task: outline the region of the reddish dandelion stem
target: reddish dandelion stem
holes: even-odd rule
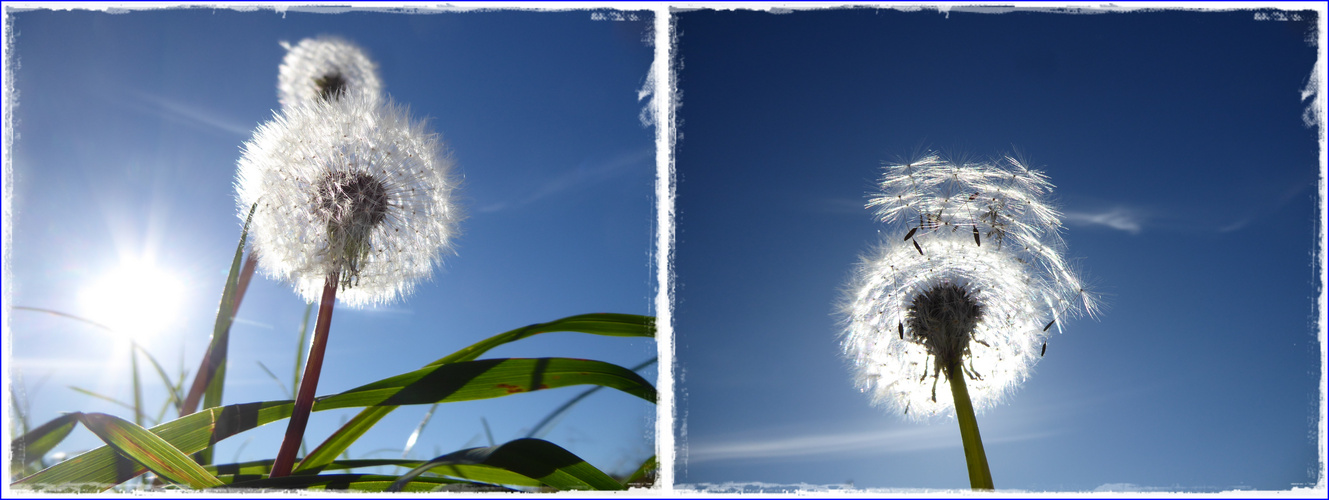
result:
[[[326,279],[317,317],[315,330],[301,383],[283,442],[274,463],[269,477],[275,478],[288,476],[293,468],[295,457],[301,442],[315,398],[317,385],[321,371],[339,279],[338,273],[334,273]]]

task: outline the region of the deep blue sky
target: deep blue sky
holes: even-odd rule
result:
[[[596,21],[590,11],[399,14],[362,12],[344,14],[198,9],[108,13],[35,11],[13,13],[17,139],[12,150],[13,196],[10,303],[90,316],[79,292],[125,260],[147,254],[186,285],[175,329],[143,342],[175,377],[182,364],[192,374],[209,339],[218,298],[240,231],[232,184],[241,145],[279,107],[275,85],[285,42],[328,33],[359,43],[377,63],[386,92],[441,134],[458,161],[466,219],[454,254],[406,301],[376,310],[336,309],[319,394],[341,391],[416,368],[489,336],[528,324],[589,312],[654,314],[655,131],[640,124],[638,95],[655,54],[649,44],[650,12],[638,13],[638,21]],[[128,418],[128,411],[67,389],[72,384],[130,402],[128,348],[96,330],[66,319],[25,311],[6,311],[13,356],[6,373],[20,384],[35,425],[72,410],[111,412]],[[233,331],[225,403],[288,399],[258,365],[261,361],[289,385],[303,303],[289,286],[259,277],[251,285]],[[629,472],[654,453],[654,405],[609,389],[598,393],[565,416],[546,437],[609,472]],[[411,456],[421,458],[487,443],[482,417],[499,443],[521,436],[545,415],[583,390],[585,386],[440,407]],[[487,357],[568,356],[633,366],[657,355],[655,342],[564,333],[547,335],[494,350]],[[400,408],[349,451],[353,457],[395,458],[427,407]],[[273,457],[284,423],[229,439],[218,446],[218,461]],[[354,411],[314,413],[307,436],[324,437]],[[152,415],[166,397],[147,364],[142,365]],[[75,452],[99,443],[82,429],[57,450]],[[643,373],[654,382],[654,366]]]
[[[1253,12],[1152,12],[1087,15],[1030,12],[990,13],[859,9],[787,13],[694,11],[677,13],[679,68],[676,331],[681,449],[677,469],[679,483],[851,484],[866,488],[968,488],[958,428],[952,419],[923,424],[904,422],[867,403],[840,354],[834,305],[856,259],[887,229],[862,208],[882,162],[908,156],[922,146],[953,154],[992,155],[1018,148],[1049,176],[1064,212],[1069,250],[1105,293],[1109,306],[1100,321],[1076,320],[1052,338],[1035,372],[1006,403],[978,416],[996,487],[1040,491],[1282,489],[1313,484],[1321,475],[1316,448],[1322,363],[1314,317],[1318,174],[1318,130],[1303,123],[1302,93],[1316,60],[1313,12],[1301,21],[1257,21]]]

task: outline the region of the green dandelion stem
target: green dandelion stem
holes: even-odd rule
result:
[[[313,337],[300,386],[286,433],[269,477],[274,478],[288,476],[293,468],[296,454],[303,439],[303,435],[315,400],[316,390],[322,367],[339,281],[339,273],[335,272],[327,276],[321,298]]]
[[[961,433],[968,471],[972,490],[990,490],[994,489],[993,483],[972,404],[968,392],[962,366],[957,362],[946,371],[955,402],[955,409]]]

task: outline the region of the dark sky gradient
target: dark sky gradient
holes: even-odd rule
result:
[[[1259,21],[1255,12],[997,13],[854,9],[786,13],[694,11],[677,13],[680,94],[676,340],[679,377],[679,483],[851,484],[873,488],[964,488],[968,485],[958,431],[952,419],[922,425],[898,421],[857,393],[839,349],[834,305],[858,255],[892,231],[863,208],[881,164],[925,149],[981,157],[1018,150],[1049,176],[1065,216],[1068,255],[1081,264],[1110,304],[1100,321],[1076,320],[1052,338],[1035,372],[1006,403],[978,416],[996,487],[1032,490],[1150,489],[1204,491],[1238,488],[1277,490],[1313,484],[1321,474],[1315,445],[1322,364],[1313,311],[1318,279],[1314,269],[1320,130],[1304,124],[1302,94],[1316,58],[1313,11],[1294,21]]]

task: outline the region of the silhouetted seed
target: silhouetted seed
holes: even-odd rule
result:
[[[1055,318],[1046,325],[1045,326],[1043,330],[1045,332],[1047,331],[1052,327],[1056,320]]]
[[[901,321],[898,325],[899,336],[902,341],[904,339],[903,334],[903,326]]]
[[[973,234],[976,244],[976,245],[981,246],[981,244],[979,232],[977,226],[975,226],[977,225],[973,226]]]
[[[913,242],[912,242],[919,254],[922,255],[924,254],[921,248],[915,239]]]
[[[1042,348],[1040,355],[1040,357],[1044,356],[1046,352],[1047,344],[1048,343],[1044,342]]]
[[[911,229],[910,229],[906,235],[905,234],[904,241],[905,241],[909,240],[915,233],[918,228],[916,227]]]

